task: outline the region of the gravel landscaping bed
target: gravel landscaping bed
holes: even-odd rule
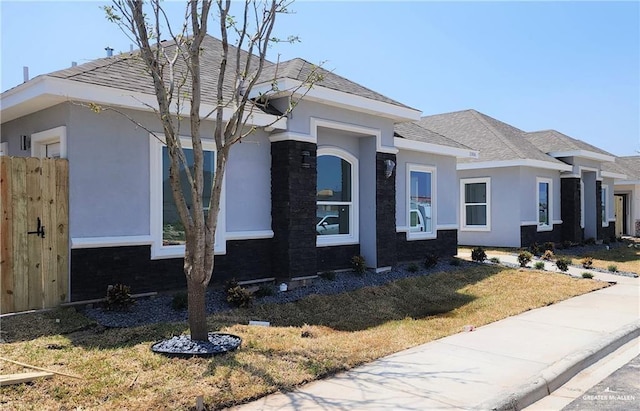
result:
[[[319,278],[315,279],[312,284],[284,292],[277,292],[273,295],[255,299],[252,304],[283,303],[296,301],[312,294],[331,295],[354,290],[362,287],[382,285],[403,278],[426,275],[437,272],[458,270],[471,263],[460,260],[460,266],[451,265],[448,260],[429,269],[421,268],[415,272],[410,272],[405,268],[409,265],[404,264],[386,272],[381,273],[367,272],[362,275],[358,275],[352,272],[337,273],[334,280]],[[131,327],[163,322],[187,322],[187,310],[173,310],[172,305],[173,295],[162,294],[151,298],[144,298],[136,300],[135,304],[126,311],[109,311],[97,306],[83,309],[84,314],[106,327]],[[224,290],[217,288],[210,288],[207,293],[206,306],[209,314],[226,310],[232,308],[226,301],[226,296]]]

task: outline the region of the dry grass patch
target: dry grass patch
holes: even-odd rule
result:
[[[573,259],[574,264],[579,263],[584,256],[589,256],[593,258],[593,267],[605,270],[607,270],[609,265],[614,264],[617,266],[618,271],[630,272],[633,273],[640,274],[640,249],[632,247],[627,247],[626,245],[616,247],[609,250],[603,249],[596,251],[577,254],[571,254],[573,250],[567,250],[567,256]]]
[[[12,329],[20,323],[17,317],[1,323],[8,335],[21,336],[2,345],[2,355],[11,359],[82,376],[82,381],[61,377],[4,388],[0,393],[0,408],[21,410],[34,409],[137,409],[172,410],[193,408],[196,396],[204,395],[206,404],[213,409],[248,401],[278,390],[287,390],[296,386],[416,345],[459,332],[466,323],[480,326],[515,314],[607,286],[605,283],[528,270],[522,271],[490,266],[475,265],[461,270],[402,280],[384,286],[367,288],[334,296],[312,296],[296,303],[259,306],[216,314],[209,318],[210,327],[241,336],[244,344],[239,351],[208,359],[172,359],[150,352],[150,344],[169,335],[186,331],[184,324],[164,324],[126,329],[106,329],[97,326],[73,332],[52,330],[30,339]],[[264,320],[272,322],[273,327],[248,327],[248,320]],[[18,367],[0,361],[0,373],[21,371]]]

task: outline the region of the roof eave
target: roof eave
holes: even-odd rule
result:
[[[607,178],[622,179],[626,179],[629,177],[625,174],[608,171],[601,171],[600,175],[603,177]]]
[[[464,163],[458,163],[457,170],[471,170],[491,168],[518,167],[528,167],[562,171],[572,171],[572,166],[565,164],[559,164],[546,161],[529,159],[515,159],[511,160],[483,161]]]
[[[554,158],[567,157],[578,157],[592,160],[614,162],[616,157],[610,155],[606,155],[601,153],[597,153],[592,151],[584,150],[579,149],[579,150],[558,151],[550,152],[546,153]]]
[[[42,110],[60,103],[73,101],[91,103],[106,106],[121,107],[150,112],[158,105],[155,95],[103,86],[47,76],[40,76],[30,81],[22,84],[0,95],[0,116],[2,123]],[[249,120],[249,124],[261,127],[267,126],[277,129],[286,129],[286,118],[282,118],[261,112],[254,111],[246,114]],[[203,117],[214,111],[214,105],[202,103],[200,112]],[[232,109],[225,109],[223,119],[228,120],[231,116]],[[185,104],[181,113],[183,115],[189,113],[189,105]],[[172,110],[172,114],[178,114],[177,111]]]
[[[471,149],[466,149],[454,147],[419,141],[398,137],[394,137],[394,146],[401,150],[414,151],[418,152],[452,156],[459,158],[478,158],[478,151]]]
[[[273,98],[283,97],[292,95],[305,101],[312,101],[350,110],[360,112],[392,119],[395,122],[418,121],[422,113],[418,110],[360,96],[332,89],[315,84],[311,85],[306,84],[299,80],[287,78],[282,78],[271,82],[266,82],[257,84],[251,89],[250,98],[257,98],[262,95],[269,95]]]

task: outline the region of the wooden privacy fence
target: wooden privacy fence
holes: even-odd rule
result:
[[[68,300],[69,275],[68,190],[68,163],[67,159],[0,157],[0,264],[0,313],[5,313],[54,307]]]

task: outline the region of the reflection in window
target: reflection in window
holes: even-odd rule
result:
[[[549,207],[549,182],[538,182],[538,226],[550,226]]]
[[[601,221],[603,226],[608,226],[609,223],[607,217],[607,199],[608,187],[603,185],[601,189]]]
[[[162,211],[163,219],[163,233],[162,240],[164,246],[173,245],[181,245],[185,244],[185,230],[178,214],[176,205],[174,200],[169,177],[169,171],[170,161],[167,147],[162,147],[162,187],[163,207]],[[215,170],[215,152],[211,151],[204,151],[204,178],[203,203],[206,208],[210,200],[210,188],[213,183],[213,178]],[[182,188],[188,208],[191,208],[193,201],[190,194],[190,187],[185,170],[183,167],[180,173],[180,179]],[[193,173],[193,150],[184,148],[184,153],[190,169]]]
[[[352,201],[352,165],[347,161],[337,156],[331,155],[319,155],[317,159],[317,209],[316,230],[317,234],[323,236],[327,235],[350,234],[351,218],[353,204]]]
[[[418,232],[433,233],[432,223],[433,225],[432,212],[432,173],[428,172],[411,170],[409,174],[410,195],[409,202],[409,208],[410,232]]]

